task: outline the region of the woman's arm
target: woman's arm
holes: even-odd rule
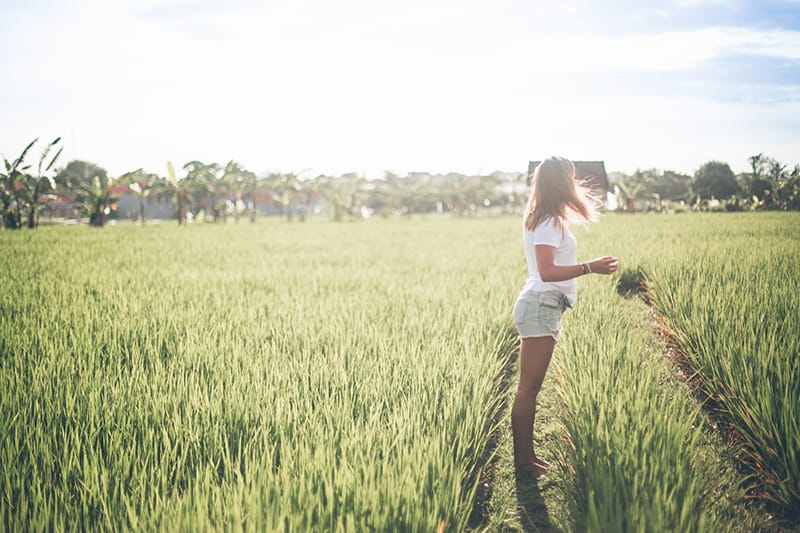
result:
[[[564,281],[578,277],[586,273],[611,274],[617,270],[619,265],[618,258],[611,256],[606,256],[592,260],[586,263],[573,265],[555,265],[554,262],[556,248],[548,245],[538,245],[534,246],[536,259],[537,268],[543,282],[553,282]]]

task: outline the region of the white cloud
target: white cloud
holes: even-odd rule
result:
[[[740,28],[706,28],[692,31],[680,31],[646,34],[632,34],[619,37],[608,37],[597,35],[573,35],[546,38],[532,43],[531,49],[545,51],[535,56],[535,63],[543,68],[567,72],[594,71],[667,71],[694,68],[719,57],[741,54],[777,57],[800,61],[800,32],[781,30],[762,31]],[[514,60],[518,61],[522,59],[519,49]]]
[[[3,72],[14,72],[19,83],[0,86],[0,150],[12,150],[34,136],[65,135],[65,158],[92,158],[117,174],[139,166],[162,172],[167,158],[179,163],[194,158],[223,162],[233,158],[256,171],[312,168],[312,172],[450,170],[473,172],[518,167],[531,157],[559,152],[575,158],[606,158],[610,169],[661,165],[689,171],[702,161],[702,153],[741,154],[764,151],[789,160],[798,153],[797,132],[800,116],[797,105],[747,106],[711,102],[706,99],[647,94],[634,86],[600,85],[594,81],[630,72],[669,76],[671,72],[700,68],[716,58],[737,53],[800,60],[800,32],[725,28],[620,36],[579,32],[503,34],[499,20],[480,21],[487,13],[475,2],[458,11],[458,4],[412,5],[407,11],[365,3],[361,6],[304,2],[275,2],[267,6],[241,0],[228,9],[209,2],[148,0],[123,4],[94,1],[21,16],[3,42],[15,42],[14,52],[0,59]],[[785,95],[797,95],[797,87],[776,88]]]
[[[676,0],[672,3],[676,6],[680,8],[692,8],[702,6],[727,6],[731,7],[735,6],[738,2],[730,0]]]

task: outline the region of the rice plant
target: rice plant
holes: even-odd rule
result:
[[[0,233],[0,439],[0,512],[5,530],[80,529],[364,530],[463,531],[493,434],[509,430],[507,420],[496,418],[504,392],[499,390],[513,329],[509,310],[525,275],[517,218],[429,219],[341,224],[260,222],[254,225],[117,226],[98,232],[81,227]],[[797,312],[798,220],[794,214],[608,217],[587,231],[577,230],[581,258],[609,252],[620,256],[632,292],[646,278],[648,293],[695,364],[705,388],[737,430],[754,471],[777,502],[796,507],[798,435]],[[569,473],[570,521],[563,528],[598,531],[707,530],[753,529],[730,508],[743,494],[733,483],[720,495],[719,468],[703,413],[673,372],[647,322],[647,309],[634,299],[619,298],[616,278],[582,278],[578,305],[565,316],[565,333],[553,363],[564,433],[558,464]]]
[[[766,213],[753,216],[704,217],[703,224],[680,226],[690,246],[689,253],[676,254],[670,262],[651,262],[653,301],[674,331],[677,341],[697,372],[710,404],[727,423],[727,428],[742,448],[744,459],[758,482],[753,488],[755,494],[770,499],[791,515],[800,515],[800,341],[797,322],[800,306],[800,242],[800,217],[795,213]]]
[[[494,396],[503,363],[497,353],[508,345],[505,280],[493,274],[513,253],[478,262],[469,243],[486,248],[501,236],[502,224],[476,235],[477,224],[453,225],[407,224],[264,224],[220,227],[117,226],[101,233],[82,228],[44,228],[37,235],[1,233],[3,290],[0,295],[0,428],[0,512],[5,530],[52,529],[411,530],[464,529],[497,402]]]

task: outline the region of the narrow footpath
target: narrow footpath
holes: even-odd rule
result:
[[[652,310],[634,293],[626,297],[593,286],[576,309],[564,315],[565,334],[557,347],[538,404],[534,439],[537,453],[554,466],[540,479],[517,479],[513,467],[510,411],[519,371],[515,346],[508,350],[508,363],[502,380],[506,402],[499,416],[491,459],[486,466],[470,522],[473,531],[524,531],[524,532],[573,531],[574,530],[616,531],[621,527],[635,530],[665,530],[679,525],[693,524],[700,531],[780,531],[781,529],[759,503],[747,501],[741,489],[742,474],[736,469],[736,451],[722,441],[713,422],[704,415],[678,370],[669,359],[670,348],[659,334]],[[658,507],[660,500],[646,493],[659,493],[665,488],[679,490],[678,484],[666,479],[670,471],[690,463],[677,460],[673,469],[670,459],[676,444],[660,435],[665,431],[652,422],[660,415],[668,428],[673,422],[692,429],[685,449],[679,446],[675,451],[692,455],[688,476],[678,475],[686,489],[677,495],[666,494],[662,510]],[[612,427],[624,428],[621,435],[608,431],[606,436],[604,424],[609,413],[618,413]],[[623,376],[619,368],[631,368],[626,381],[611,383],[607,376]],[[685,518],[672,504],[684,505],[698,516]],[[594,463],[610,470],[611,476],[596,476],[603,468],[593,469]],[[641,501],[655,502],[640,513]],[[598,448],[588,448],[595,440],[601,444]],[[631,400],[631,388],[636,389],[635,401]]]

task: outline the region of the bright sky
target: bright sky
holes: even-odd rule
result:
[[[224,163],[233,158],[254,172],[293,171],[308,176],[356,171],[375,178],[387,170],[401,174],[411,171],[456,172],[526,171],[528,160],[560,155],[579,160],[605,160],[608,171],[653,167],[691,173],[709,159],[724,160],[737,172],[748,169],[747,157],[762,152],[791,165],[800,162],[800,0],[665,0],[657,3],[632,0],[488,0],[296,0],[0,0],[0,152],[13,159],[30,139],[64,137],[63,164],[72,159],[92,160],[116,174],[140,167],[165,175],[167,159],[179,165],[194,159]]]

